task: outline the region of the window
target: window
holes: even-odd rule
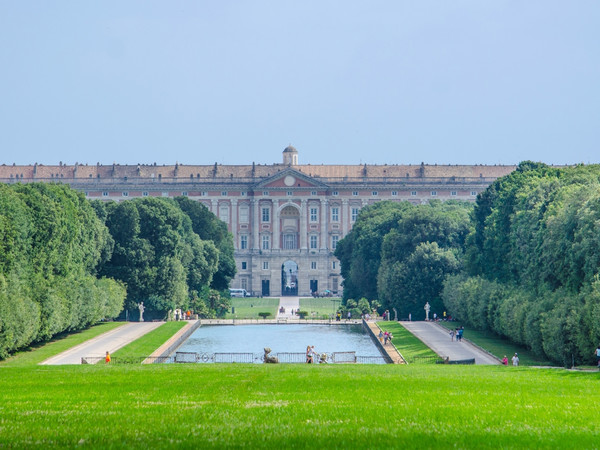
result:
[[[393,196],[397,196],[398,192],[397,194],[397,191],[392,191],[391,194]]]
[[[338,240],[339,242],[339,235],[332,235],[332,250],[335,250],[337,246]]]
[[[269,222],[270,220],[270,209],[268,208],[262,208],[262,222]]]
[[[228,223],[229,221],[229,209],[228,205],[221,205],[219,208],[219,218],[224,222]]]
[[[263,270],[268,270],[269,268],[269,263],[268,261],[264,261],[263,264]]]
[[[263,235],[262,238],[262,249],[265,250],[269,250],[270,246],[270,236],[268,235]]]
[[[241,194],[241,196],[246,196],[246,192],[244,191],[242,191]]]
[[[142,192],[142,196],[146,197],[150,194],[146,191],[144,192]]]
[[[411,191],[411,196],[416,196],[417,195],[417,191]]]
[[[247,263],[246,261],[242,261],[241,264],[241,269],[243,270],[247,270]]]
[[[457,194],[457,192],[455,191],[451,191],[451,196],[456,196]]]
[[[317,249],[318,245],[318,237],[315,235],[311,235],[310,238],[310,249]]]
[[[373,191],[372,194],[372,196],[378,196],[378,191]]]
[[[227,191],[222,191],[221,194],[221,196],[227,196]]]
[[[248,206],[244,205],[241,205],[239,211],[239,219],[240,223],[248,223],[249,217],[249,210]]]
[[[241,235],[240,238],[240,249],[244,250],[248,248],[248,236],[246,235]]]
[[[338,191],[333,191],[332,194],[334,196],[338,196]]]
[[[431,196],[437,196],[437,191],[431,191]]]
[[[293,191],[287,191],[287,196],[293,196]]]
[[[248,282],[247,278],[242,278],[241,281],[241,285],[243,290],[246,290],[247,288],[247,280]]]
[[[122,196],[124,197],[128,197],[129,195],[129,193],[127,192],[122,192]]]
[[[359,208],[355,207],[354,206],[351,210],[351,221],[354,222],[356,221],[359,213]]]
[[[269,195],[269,191],[263,191],[263,196],[268,196]]]
[[[105,197],[109,195],[109,193],[107,192],[102,192],[102,196],[106,196]]]
[[[316,270],[317,268],[317,262],[315,261],[311,261],[311,270]]]
[[[203,191],[202,193],[201,191],[201,196],[207,196],[207,192]]]
[[[353,191],[352,195],[354,196],[358,196],[359,195],[358,191]]]
[[[332,207],[331,210],[331,218],[332,222],[339,222],[339,207]]]
[[[336,261],[332,261],[332,269],[335,270],[337,266]]]
[[[293,233],[287,233],[283,235],[283,249],[288,250],[292,250],[297,249],[297,234]]]
[[[311,191],[311,194],[312,196],[316,196],[317,195],[317,191]]]
[[[312,208],[311,206],[310,211],[310,222],[317,222],[318,220],[318,209],[316,208]]]
[[[184,196],[188,196],[188,192],[187,191],[183,191],[181,195]]]
[[[475,191],[471,191],[471,196],[477,196],[477,192]]]

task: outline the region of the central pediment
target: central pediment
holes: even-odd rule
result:
[[[274,175],[267,178],[258,183],[253,187],[256,189],[283,189],[306,188],[320,188],[328,189],[327,185],[292,168],[287,168],[279,172]]]

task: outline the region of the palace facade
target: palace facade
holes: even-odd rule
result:
[[[0,181],[7,183],[26,182],[61,182],[83,192],[88,199],[121,201],[138,197],[168,197],[185,196],[202,203],[227,224],[233,236],[237,274],[230,287],[245,289],[255,295],[271,296],[290,295],[309,296],[311,292],[341,294],[342,286],[339,261],[332,255],[338,242],[350,231],[362,208],[380,200],[407,201],[416,204],[425,203],[432,199],[454,199],[474,201],[477,195],[496,179],[513,171],[517,166],[450,165],[299,165],[297,149],[290,146],[284,149],[282,163],[267,165],[130,165],[63,165],[0,166]]]

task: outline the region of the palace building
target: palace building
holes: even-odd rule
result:
[[[61,182],[83,192],[88,199],[121,201],[138,197],[168,197],[185,196],[202,203],[225,222],[233,235],[237,274],[230,287],[245,289],[255,295],[271,296],[290,295],[310,296],[311,292],[341,294],[342,287],[339,262],[333,255],[337,242],[349,232],[363,207],[382,200],[407,201],[416,204],[425,203],[432,199],[448,200],[453,199],[474,201],[477,195],[497,178],[509,174],[517,166],[451,165],[321,165],[299,164],[298,152],[292,145],[284,149],[282,162],[269,165],[182,165],[89,165],[79,164],[54,166],[37,164],[26,166],[0,165],[0,181],[7,183],[26,182]]]

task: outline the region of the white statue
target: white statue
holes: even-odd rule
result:
[[[429,313],[431,308],[428,302],[425,303],[424,309],[426,313],[426,321],[429,321]]]
[[[139,321],[142,322],[144,321],[143,317],[143,313],[145,309],[143,303],[144,302],[140,302],[140,304],[138,304],[138,308],[140,312],[140,316]]]

